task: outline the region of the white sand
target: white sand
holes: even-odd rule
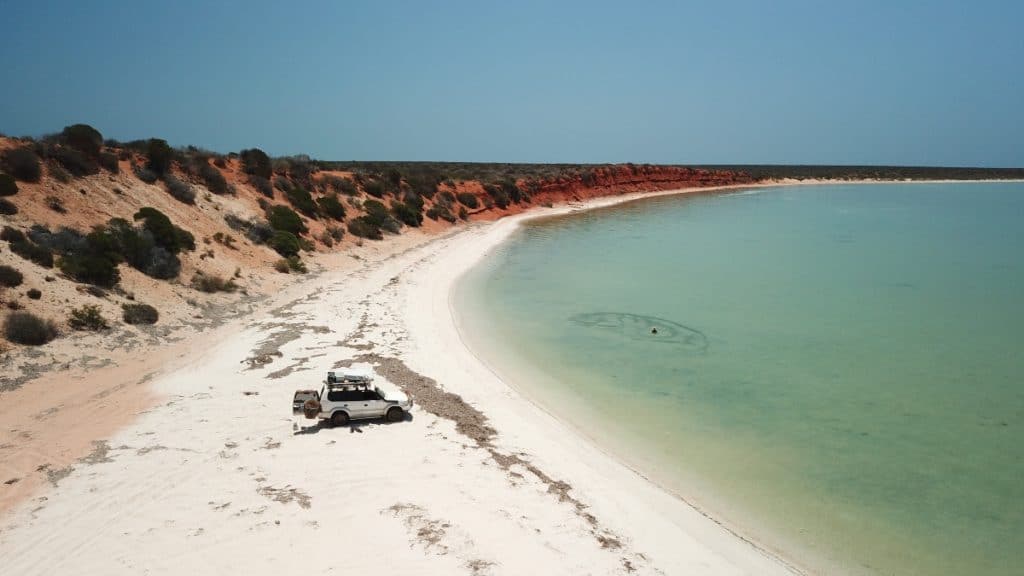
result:
[[[400,574],[791,574],[793,570],[626,467],[498,379],[461,343],[448,302],[453,281],[517,226],[523,215],[469,228],[411,247],[386,259],[326,274],[295,289],[289,303],[220,335],[217,342],[195,341],[184,365],[156,377],[150,384],[159,400],[51,487],[16,507],[0,521],[0,563],[2,574],[264,574],[385,573]],[[290,415],[293,389],[319,386],[324,373],[337,362],[368,352],[398,359],[482,412],[496,431],[492,446],[482,445],[457,431],[454,421],[417,409],[409,421],[393,424],[371,422],[333,429]],[[250,371],[245,362],[264,341],[290,335],[271,364]],[[517,454],[520,462],[503,469],[496,460]],[[530,216],[572,210],[574,206],[531,212]],[[587,204],[610,204],[627,198],[617,197]],[[363,324],[363,338],[350,338]]]

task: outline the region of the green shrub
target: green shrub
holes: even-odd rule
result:
[[[307,273],[307,268],[304,262],[296,255],[294,256],[289,256],[286,260],[291,271],[303,274]]]
[[[422,209],[411,203],[401,202],[394,201],[391,205],[391,211],[395,218],[404,224],[413,227],[418,227],[422,225],[423,218]]]
[[[363,204],[363,208],[366,213],[366,218],[377,227],[379,227],[388,219],[388,211],[382,202],[368,198]]]
[[[317,205],[313,200],[309,192],[304,188],[300,186],[296,186],[286,192],[289,202],[302,213],[310,217],[315,217],[317,213]]]
[[[474,194],[467,192],[463,192],[456,195],[458,202],[471,209],[475,209],[479,207],[479,202],[477,198]]]
[[[277,205],[273,205],[267,212],[268,222],[273,229],[284,231],[297,235],[306,233],[308,229],[300,216],[296,212],[285,206]]]
[[[336,195],[328,195],[319,199],[318,202],[321,213],[327,217],[340,221],[344,219],[345,215],[345,209],[338,199]]]
[[[426,213],[426,216],[434,220],[444,220],[453,224],[457,219],[452,214],[447,204],[434,204]]]
[[[281,273],[288,273],[295,272],[301,274],[307,273],[307,268],[304,262],[297,256],[289,256],[289,257],[278,260],[274,263],[274,269]]]
[[[195,250],[195,240],[193,235],[188,231],[174,225],[166,215],[151,207],[143,207],[132,216],[135,221],[143,220],[143,228],[151,233],[156,244],[166,249],[173,254],[177,254],[183,251],[190,251]]]
[[[72,181],[72,176],[58,163],[55,160],[51,159],[47,163],[47,171],[51,178],[61,183],[67,184]]]
[[[239,287],[230,279],[224,279],[218,276],[205,274],[198,271],[193,278],[191,283],[193,288],[207,293],[228,292],[233,292]]]
[[[27,240],[25,234],[21,231],[10,226],[4,226],[0,232],[0,240],[6,241],[11,243],[18,242],[23,242]]]
[[[268,246],[281,255],[287,257],[297,255],[301,247],[299,240],[295,235],[290,232],[283,230],[276,230],[268,242]]]
[[[243,170],[248,174],[254,175],[269,180],[272,174],[272,164],[268,155],[258,148],[242,150],[239,155],[243,166]]]
[[[506,190],[500,186],[491,184],[485,185],[485,190],[492,199],[497,207],[503,209],[507,208],[511,202],[511,198]]]
[[[381,231],[380,226],[367,216],[361,216],[349,221],[347,226],[350,233],[357,237],[378,240],[384,239]]]
[[[74,177],[82,177],[99,173],[99,165],[95,159],[86,155],[79,151],[69,147],[57,146],[52,148],[48,152],[48,156]]]
[[[172,165],[174,157],[174,151],[164,139],[151,139],[147,142],[146,153],[148,159],[147,168],[160,176],[167,174]]]
[[[42,175],[42,171],[40,159],[32,149],[27,147],[22,147],[9,150],[5,152],[0,160],[4,171],[13,176],[15,179],[26,182],[39,182]]]
[[[11,242],[10,247],[11,251],[21,257],[45,268],[53,268],[53,255],[51,251],[44,247],[25,240],[26,241]]]
[[[54,211],[62,214],[67,212],[67,211],[63,204],[63,201],[58,197],[50,195],[50,196],[45,197],[44,202],[46,203],[47,207]]]
[[[463,206],[459,208],[458,217],[462,220],[467,220],[469,215],[469,214],[465,206]]]
[[[39,300],[42,295],[41,291],[35,288],[31,288],[26,293],[27,297],[33,300]]]
[[[334,226],[328,226],[326,231],[331,237],[335,241],[341,241],[344,235],[344,231],[342,228]]]
[[[190,184],[180,180],[169,174],[166,174],[164,179],[169,193],[176,199],[186,204],[194,204],[196,193]]]
[[[73,252],[82,248],[86,243],[85,236],[77,231],[66,227],[62,227],[55,232],[51,232],[46,227],[39,225],[34,225],[29,231],[27,235],[29,240],[55,253],[65,254]]]
[[[355,182],[348,178],[337,178],[338,181],[336,191],[349,196],[353,196],[358,195],[358,189],[356,186]]]
[[[118,156],[112,153],[101,153],[98,158],[98,162],[101,167],[114,174],[118,174],[120,170]]]
[[[370,180],[364,183],[363,188],[366,193],[377,198],[381,198],[384,196],[385,190],[384,184],[378,180]]]
[[[109,325],[107,321],[102,315],[99,306],[95,305],[85,305],[80,308],[71,310],[68,322],[71,328],[77,330],[98,331],[108,329]]]
[[[75,124],[64,128],[59,139],[61,143],[91,158],[98,158],[101,149],[103,145],[103,139],[101,133],[91,126],[84,124]]]
[[[23,282],[23,276],[19,271],[12,267],[7,265],[0,265],[0,286],[12,288],[21,285]]]
[[[222,173],[216,168],[203,161],[199,168],[199,175],[203,180],[206,186],[212,193],[220,195],[228,192],[228,184]]]
[[[59,268],[68,276],[78,282],[109,288],[117,284],[120,279],[118,264],[123,258],[117,232],[102,226],[98,226],[85,237],[85,245],[80,249],[62,257],[58,263]]]
[[[51,320],[45,320],[28,312],[11,312],[4,321],[3,329],[5,338],[11,342],[24,345],[43,345],[55,339],[59,334],[59,330],[56,324]]]
[[[18,193],[18,187],[14,177],[8,174],[0,174],[0,197],[12,196]]]
[[[273,186],[268,179],[257,175],[250,175],[248,178],[249,183],[261,194],[269,198],[273,198],[274,196]]]
[[[282,176],[279,176],[274,179],[274,185],[283,192],[287,193],[292,187],[291,182],[286,178]]]
[[[157,323],[159,318],[159,314],[157,309],[151,305],[139,303],[122,304],[122,315],[123,321],[127,324],[136,325],[140,324],[151,325]]]
[[[138,179],[147,184],[154,184],[159,178],[158,174],[147,168],[138,166],[133,166],[133,172]]]
[[[14,215],[18,213],[18,209],[17,206],[8,200],[0,198],[0,215]]]

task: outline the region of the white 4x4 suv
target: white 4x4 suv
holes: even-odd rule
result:
[[[354,372],[340,374],[329,372],[328,377],[320,391],[310,390],[296,390],[293,402],[293,413],[304,413],[307,418],[317,418],[330,421],[335,426],[345,425],[350,420],[378,418],[384,417],[389,421],[395,422],[403,420],[412,407],[412,401],[403,393],[397,390],[387,389],[372,385],[372,376],[366,373]]]

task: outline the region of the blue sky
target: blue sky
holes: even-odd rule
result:
[[[38,135],[83,121],[120,140],[160,136],[176,145],[193,144],[225,152],[258,145],[272,154],[306,153],[324,159],[435,160],[545,162],[806,163],[1024,166],[1024,2],[871,1],[838,3],[816,1],[626,2],[191,2],[27,1],[0,0],[0,72],[0,131],[13,135]]]

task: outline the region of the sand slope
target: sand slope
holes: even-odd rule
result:
[[[411,247],[379,262],[368,262],[312,280],[287,302],[210,343],[195,347],[184,366],[155,377],[150,386],[160,400],[82,460],[50,490],[19,506],[0,521],[0,553],[6,574],[82,573],[105,574],[336,573],[387,570],[399,574],[784,574],[792,570],[614,460],[496,378],[461,343],[449,309],[450,283],[516,226],[519,216],[488,224],[479,224]],[[318,386],[326,370],[354,360],[377,363],[378,372],[413,391],[419,405],[410,420],[393,424],[374,421],[341,428],[316,425],[289,412],[291,396],[295,388]]]

